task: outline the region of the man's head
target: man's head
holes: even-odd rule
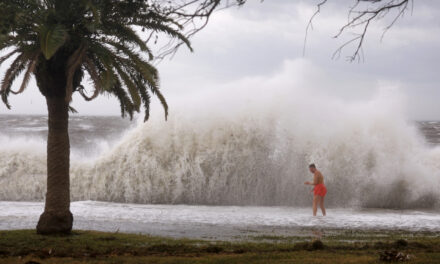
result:
[[[315,173],[316,171],[316,165],[312,163],[312,164],[309,165],[309,170],[311,173]]]

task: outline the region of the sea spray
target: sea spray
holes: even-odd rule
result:
[[[337,207],[432,208],[438,208],[440,176],[440,149],[428,147],[416,128],[404,118],[404,99],[395,88],[383,87],[371,99],[354,103],[348,103],[320,92],[320,88],[308,87],[305,80],[292,77],[303,74],[297,65],[287,65],[283,72],[270,78],[252,78],[209,89],[192,98],[184,97],[172,103],[172,113],[167,123],[157,112],[148,123],[141,123],[126,135],[112,148],[94,159],[72,159],[71,174],[72,199],[140,203],[231,205],[266,205],[307,206],[311,200],[310,188],[302,183],[312,178],[307,169],[308,163],[314,162],[323,173],[329,191],[326,200],[327,205]],[[23,149],[5,149],[1,147],[0,200],[42,200],[45,181],[44,153],[30,153]]]

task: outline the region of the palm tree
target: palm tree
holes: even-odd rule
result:
[[[102,94],[113,95],[119,100],[122,115],[132,117],[134,112],[139,112],[143,105],[146,121],[149,115],[150,94],[158,96],[167,116],[167,104],[159,88],[158,70],[151,63],[153,55],[145,39],[141,38],[142,32],[168,35],[173,39],[190,47],[190,43],[182,32],[183,26],[166,14],[166,10],[148,1],[133,0],[129,1],[106,0],[3,0],[0,3],[0,51],[3,55],[0,59],[0,64],[6,61],[10,62],[2,80],[0,91],[3,101],[9,109],[8,95],[22,93],[26,88],[32,75],[35,77],[39,90],[46,100],[48,112],[47,168],[47,189],[44,212],[40,217],[36,231],[41,234],[68,233],[72,230],[73,217],[70,210],[69,169],[70,144],[69,146],[68,123],[69,111],[75,111],[70,106],[73,93],[78,92],[87,100],[91,100]],[[86,76],[93,84],[93,93],[88,96],[82,83]],[[21,84],[17,90],[13,90],[12,84],[19,76],[23,76]]]

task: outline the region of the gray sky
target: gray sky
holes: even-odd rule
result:
[[[347,103],[366,100],[372,97],[381,86],[394,86],[406,97],[407,109],[406,114],[409,119],[440,119],[440,107],[438,103],[440,96],[440,75],[438,71],[440,67],[440,2],[433,0],[415,0],[413,12],[409,13],[387,32],[382,41],[380,37],[389,20],[383,20],[371,26],[364,47],[365,61],[360,63],[348,63],[344,57],[352,53],[354,46],[344,49],[341,59],[335,61],[331,58],[334,51],[342,44],[344,39],[334,39],[333,37],[347,20],[347,11],[353,0],[330,1],[314,21],[314,30],[309,33],[306,48],[306,54],[303,58],[303,44],[306,25],[315,8],[312,1],[267,0],[262,3],[256,0],[250,0],[244,7],[219,11],[214,14],[207,28],[192,39],[194,54],[182,48],[172,60],[166,59],[158,65],[162,81],[162,90],[169,102],[172,110],[173,104],[190,97],[203,99],[206,90],[217,89],[223,85],[233,86],[236,82],[236,89],[240,89],[240,81],[252,78],[270,78],[280,73],[302,79],[302,85],[315,88],[319,86],[318,92],[326,94]],[[23,114],[46,114],[46,109],[43,98],[32,81],[26,92],[19,96],[11,95],[12,110],[8,110],[1,104],[0,113]],[[79,97],[74,97],[73,106],[82,114],[119,115],[119,104],[115,99],[103,97],[91,102],[85,102]],[[163,112],[156,103],[151,111]],[[293,64],[297,67],[285,67]],[[4,66],[0,71],[4,74]]]

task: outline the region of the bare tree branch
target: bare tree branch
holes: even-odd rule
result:
[[[213,12],[216,11],[235,6],[242,6],[247,0],[182,0],[175,1],[160,0],[153,1],[158,9],[157,12],[174,21],[181,27],[184,32],[185,37],[190,38],[206,27]],[[172,38],[160,48],[156,56],[155,57],[157,61],[163,60],[165,57],[169,56],[173,57],[176,52],[180,47],[184,43]],[[148,37],[147,42],[152,41],[157,41],[157,36],[153,31]]]
[[[396,10],[397,14],[393,18],[389,24],[385,27],[380,40],[382,40],[387,31],[393,26],[399,18],[403,17],[406,11],[413,8],[413,0],[354,0],[355,2],[353,6],[349,8],[348,14],[347,23],[342,26],[334,37],[335,38],[340,38],[344,33],[361,28],[353,34],[356,36],[344,42],[334,53],[332,59],[339,58],[343,49],[350,45],[356,45],[352,54],[346,58],[351,62],[356,60],[359,61],[362,59],[362,49],[368,30],[372,23],[378,20],[383,19],[392,11]],[[310,19],[306,29],[306,39],[308,29],[312,26],[312,21],[321,10],[322,6],[328,1],[321,1],[317,6],[317,10]]]
[[[307,23],[305,34],[303,46],[303,56],[305,56],[308,33],[310,29],[313,30],[313,23],[312,23],[315,16],[319,14],[321,10],[321,6],[322,6],[328,1],[326,0],[321,0],[323,1],[317,4],[317,8],[315,12],[311,17],[309,20],[308,25]]]

